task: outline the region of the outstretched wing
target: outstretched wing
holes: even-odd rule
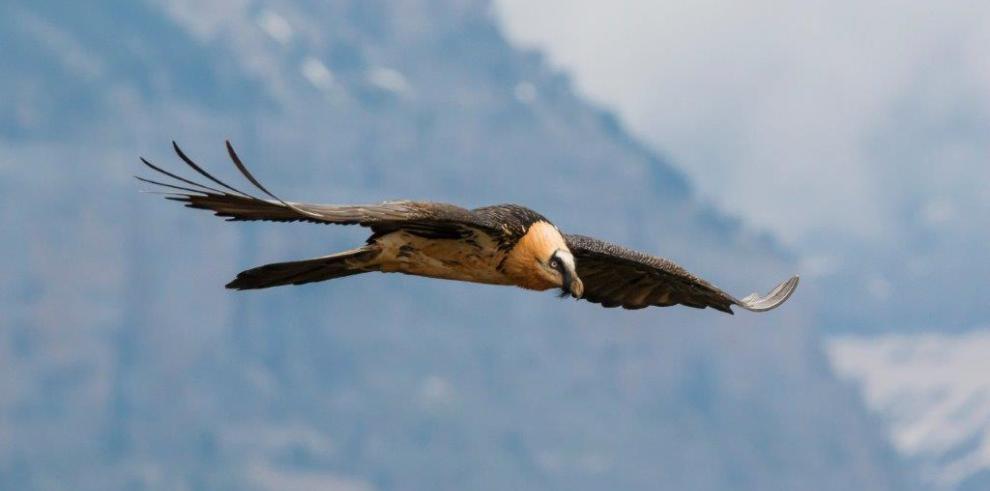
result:
[[[229,156],[239,172],[267,198],[260,198],[233,187],[213,176],[193,161],[173,142],[174,151],[186,165],[211,182],[213,186],[191,180],[157,166],[142,158],[142,162],[149,168],[175,181],[165,182],[138,177],[141,181],[168,189],[167,199],[183,202],[187,207],[210,210],[230,221],[273,221],[290,222],[303,221],[315,223],[347,225],[357,224],[368,227],[379,233],[400,228],[430,236],[462,236],[467,228],[491,228],[484,220],[468,210],[454,205],[433,202],[395,201],[364,205],[336,205],[287,202],[269,192],[246,168],[228,141],[226,145]]]
[[[747,310],[758,312],[770,310],[785,302],[797,287],[799,279],[795,276],[777,286],[766,297],[754,293],[742,299],[735,298],[666,259],[651,256],[600,240],[580,235],[565,235],[565,239],[576,260],[577,274],[584,284],[584,299],[610,308],[621,306],[628,309],[637,309],[652,306],[668,306],[679,304],[696,308],[710,307],[731,314],[731,305],[737,305]]]

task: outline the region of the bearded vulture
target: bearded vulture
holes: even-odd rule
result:
[[[443,279],[500,285],[512,285],[532,290],[561,289],[561,297],[569,295],[608,307],[639,308],[678,305],[702,309],[708,307],[731,314],[733,305],[755,312],[769,311],[786,301],[798,286],[798,275],[784,281],[763,297],[755,293],[739,300],[668,260],[641,253],[591,237],[561,233],[549,220],[528,208],[508,203],[469,210],[451,204],[410,201],[392,201],[367,205],[334,205],[287,202],[270,193],[248,170],[227,141],[227,152],[238,171],[266,197],[258,198],[218,180],[193,161],[173,141],[173,147],[179,158],[213,185],[199,183],[158,167],[141,157],[141,161],[151,169],[176,181],[170,183],[137,177],[142,181],[168,189],[166,198],[184,203],[188,207],[209,210],[230,221],[273,221],[365,226],[372,231],[365,244],[355,249],[306,260],[268,264],[241,272],[225,287],[237,290],[259,289],[285,285],[297,285],[371,272],[393,272]]]

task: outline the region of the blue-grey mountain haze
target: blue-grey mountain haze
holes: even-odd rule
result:
[[[362,230],[285,224],[231,224],[137,191],[138,155],[177,169],[168,141],[176,138],[198,161],[232,179],[221,142],[228,137],[271,189],[294,200],[357,202],[396,198],[436,199],[474,206],[513,200],[540,210],[565,230],[595,235],[667,256],[738,294],[764,289],[798,269],[797,259],[776,241],[701,200],[682,171],[631,136],[615,116],[575,95],[567,75],[549,66],[540,53],[511,47],[485,1],[104,1],[100,2],[12,1],[0,7],[0,228],[6,232],[0,269],[0,489],[676,489],[691,490],[744,489],[914,489],[914,477],[850,388],[833,379],[819,345],[817,319],[830,305],[812,282],[773,314],[728,316],[682,308],[628,312],[511,289],[374,274],[308,286],[238,294],[221,288],[237,271],[264,262],[317,255],[353,246],[365,238]]]

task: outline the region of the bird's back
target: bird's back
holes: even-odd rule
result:
[[[503,230],[507,229],[512,233],[516,233],[523,234],[534,223],[541,221],[551,223],[545,217],[534,211],[526,207],[514,204],[499,204],[477,208],[471,210],[479,219],[493,228]]]

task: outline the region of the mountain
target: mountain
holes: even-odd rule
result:
[[[736,293],[769,287],[795,270],[794,260],[767,235],[755,233],[697,198],[681,171],[630,137],[616,117],[576,96],[566,75],[549,68],[540,53],[515,50],[505,40],[486,2],[473,0],[204,2],[107,0],[100,2],[12,1],[0,5],[0,65],[0,225],[9,235],[0,258],[0,489],[657,489],[913,489],[913,479],[851,389],[835,381],[812,327],[816,302],[800,295],[774,314],[729,316],[684,308],[626,312],[510,289],[376,274],[302,287],[235,295],[221,288],[237,271],[265,262],[323,254],[362,242],[363,230],[280,224],[229,224],[137,191],[138,154],[178,170],[167,141],[177,139],[196,160],[230,178],[221,142],[230,137],[244,159],[275,192],[295,200],[361,202],[395,198],[434,199],[475,206],[505,201],[525,203],[550,217],[564,230],[595,235],[667,256]]]
[[[920,465],[923,477],[936,489],[978,490],[990,488],[990,385],[985,376],[989,364],[985,356],[990,348],[990,330],[983,329],[960,334],[904,334],[873,337],[847,336],[834,338],[829,344],[828,353],[837,372],[857,385],[871,409],[888,421],[892,439],[899,452]]]

